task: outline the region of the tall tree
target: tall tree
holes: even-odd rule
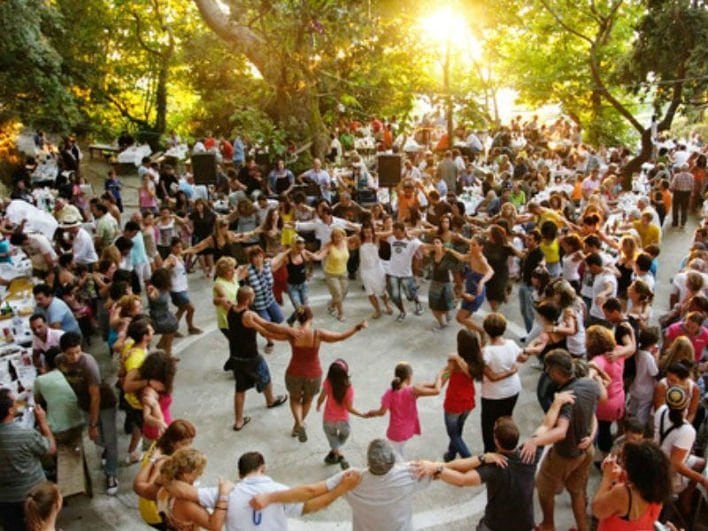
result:
[[[342,102],[351,107],[367,108],[366,103],[371,100],[384,101],[390,96],[400,97],[399,87],[409,87],[421,76],[415,70],[418,43],[406,33],[407,24],[396,18],[392,2],[355,2],[345,3],[332,0],[274,1],[266,0],[194,0],[208,26],[252,63],[272,90],[273,97],[268,106],[269,113],[280,125],[294,131],[302,142],[312,142],[314,154],[322,156],[329,146],[324,116]],[[403,57],[400,51],[405,44],[410,44],[410,55]],[[412,94],[409,90],[407,96],[409,105]],[[397,74],[399,83],[397,88],[395,80]]]

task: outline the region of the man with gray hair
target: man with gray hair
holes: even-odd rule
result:
[[[357,486],[342,494],[352,509],[352,523],[353,531],[380,531],[385,530],[410,531],[414,530],[413,519],[413,495],[430,484],[431,478],[416,479],[416,474],[412,464],[396,462],[395,451],[386,439],[374,439],[369,445],[367,453],[367,469],[359,471],[361,479]],[[252,507],[260,509],[271,503],[302,503],[313,497],[313,486],[301,486],[289,490],[257,496],[251,502]],[[328,491],[335,491],[350,473],[358,471],[348,470],[335,475],[324,482]]]

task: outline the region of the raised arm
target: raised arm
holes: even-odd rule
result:
[[[368,327],[367,321],[363,321],[343,332],[334,332],[326,330],[319,329],[317,332],[319,336],[320,340],[328,343],[332,343],[342,341],[352,336],[356,333]]]

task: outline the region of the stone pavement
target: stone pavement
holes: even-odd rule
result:
[[[237,481],[236,460],[244,451],[257,450],[264,454],[270,475],[280,482],[291,485],[324,480],[340,469],[323,463],[328,447],[321,426],[321,415],[313,410],[306,421],[309,441],[303,444],[290,437],[292,418],[287,404],[274,410],[266,409],[263,397],[250,390],[246,396],[246,413],[254,419],[242,432],[233,432],[233,377],[221,370],[228,351],[226,341],[216,327],[210,293],[211,282],[195,271],[190,277],[190,294],[197,307],[196,324],[205,331],[202,335],[177,340],[175,353],[181,358],[177,374],[172,411],[173,418],[188,418],[198,428],[194,446],[205,452],[209,461],[200,485],[215,485],[220,476]],[[348,361],[355,392],[355,405],[362,410],[378,407],[380,398],[390,383],[395,365],[400,360],[410,361],[414,370],[414,381],[431,380],[455,347],[456,324],[441,332],[432,332],[433,319],[423,296],[426,312],[418,318],[412,314],[401,324],[388,315],[369,323],[368,329],[341,343],[321,346],[321,358],[325,372],[330,362],[341,356]],[[91,529],[150,529],[143,524],[137,511],[137,499],[130,488],[138,465],[120,467],[120,494],[116,497],[106,497],[96,454],[91,443],[86,442],[94,480],[94,498],[73,497],[63,511],[58,525],[67,531]],[[415,499],[415,525],[417,529],[457,530],[474,528],[481,515],[485,502],[484,488],[458,488],[435,482]],[[442,395],[418,400],[423,435],[411,439],[406,448],[407,458],[441,459],[448,443],[442,415]],[[319,271],[311,284],[311,301],[319,328],[343,330],[370,315],[371,309],[358,281],[351,282],[349,295],[344,304],[348,321],[343,324],[328,316],[325,307],[329,296]],[[670,278],[684,255],[691,232],[669,232],[665,234],[660,261],[655,316],[667,306]],[[539,371],[533,358],[520,369],[524,389],[513,414],[524,439],[540,423],[541,411],[534,396]],[[361,419],[353,417],[352,434],[343,450],[352,466],[365,466],[365,450],[370,439],[385,436],[387,418]],[[291,529],[317,531],[350,529],[351,512],[346,502],[339,500],[326,510],[292,522]],[[285,392],[283,377],[290,351],[288,344],[277,342],[274,354],[267,356],[276,392]],[[465,438],[474,455],[482,451],[479,404],[467,420]],[[512,324],[507,337],[517,339],[522,327],[516,290],[502,310]],[[574,527],[568,495],[564,493],[556,501],[556,523],[558,530]],[[115,373],[104,345],[95,345],[92,350],[101,363],[104,373]],[[133,204],[137,177],[125,177],[127,204]],[[121,459],[127,455],[128,436],[121,434],[119,444]],[[599,473],[593,469],[589,491],[591,497],[599,478]],[[427,294],[427,284],[422,284],[420,293]],[[119,412],[119,427],[124,416]],[[539,522],[540,512],[537,505],[536,514]]]

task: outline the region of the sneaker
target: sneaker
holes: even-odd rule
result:
[[[337,455],[335,455],[331,450],[324,459],[324,462],[329,465],[333,465],[338,463],[339,459]]]
[[[338,460],[339,462],[339,464],[342,470],[346,470],[351,467],[350,466],[348,462],[344,457],[340,455]]]
[[[142,457],[142,452],[139,450],[141,449],[137,449],[132,452],[129,453],[126,457],[125,463],[129,466],[139,462],[140,461]]]
[[[405,312],[401,312],[396,319],[397,322],[402,322],[404,321],[406,317],[406,313]]]
[[[106,491],[107,495],[111,496],[115,496],[118,492],[118,479],[114,476],[107,476],[106,481]]]
[[[454,456],[452,456],[449,452],[445,452],[443,456],[443,461],[446,463],[451,462],[453,459],[454,461]]]
[[[420,303],[416,303],[415,308],[415,315],[419,316],[422,315],[423,311],[422,306]]]

